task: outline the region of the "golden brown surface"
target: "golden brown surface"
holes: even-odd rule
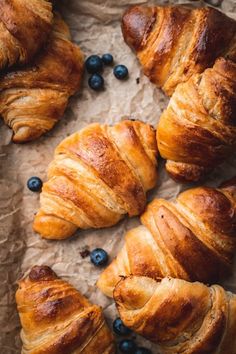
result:
[[[108,227],[115,224],[127,213],[132,216],[141,214],[145,208],[147,191],[155,186],[157,179],[157,149],[154,129],[147,124],[137,121],[125,120],[112,127],[96,123],[90,125],[62,141],[56,149],[54,159],[48,169],[48,181],[44,184],[40,199],[41,207],[34,221],[34,230],[46,238],[61,239],[71,236],[78,228],[82,229]]]
[[[144,6],[135,6],[128,9],[123,16],[122,23],[123,36],[127,44],[136,51],[137,55],[145,73],[153,83],[162,88],[167,95],[172,95],[175,89],[178,84],[187,80],[194,74],[203,72],[205,68],[210,67],[213,65],[217,57],[222,56],[227,57],[236,62],[236,22],[217,10],[209,7],[195,9],[191,9],[183,6],[148,7]]]
[[[220,276],[231,271],[233,256],[236,246],[236,178],[224,184],[223,188],[216,189],[205,187],[190,189],[180,194],[176,200],[171,202],[161,199],[155,199],[148,205],[146,211],[141,217],[142,226],[132,229],[126,234],[124,246],[118,255],[100,276],[97,285],[106,295],[111,297],[115,286],[122,276],[135,275],[146,276],[156,279],[168,276],[185,279],[191,281],[214,282],[218,280]]]
[[[197,181],[201,179],[210,171],[225,160],[235,150],[236,142],[236,64],[220,57],[216,62],[213,68],[205,70],[203,74],[197,74],[193,76],[185,83],[179,85],[172,97],[167,108],[161,116],[157,131],[158,146],[161,156],[165,159],[167,159],[166,168],[172,178],[182,182],[191,181]]]
[[[47,46],[35,60],[33,64],[24,69],[10,72],[0,78],[0,113],[4,119],[5,123],[9,125],[14,131],[13,141],[19,143],[35,139],[51,129],[62,116],[67,105],[69,97],[79,89],[82,77],[83,69],[83,56],[78,46],[72,43],[70,39],[70,35],[68,27],[60,17],[56,14],[54,22],[53,32]]]
[[[71,285],[57,277],[57,276],[48,266],[34,266],[27,277],[19,281],[19,287],[16,293],[16,298],[17,306],[22,326],[21,337],[23,343],[22,354],[77,354],[81,353],[86,354],[110,354],[115,353],[114,342],[113,337],[106,324],[103,317],[101,308],[92,304]]]
[[[222,287],[215,285],[208,287],[201,283],[196,282],[192,283],[178,279],[165,278],[159,282],[146,277],[131,276],[120,281],[114,291],[114,296],[120,316],[124,323],[138,333],[150,340],[159,344],[162,354],[174,354],[178,353],[193,354],[224,354],[228,353],[232,354],[236,354],[236,339],[235,335],[236,327],[236,295],[225,291]]]
[[[0,70],[8,68],[15,64],[20,64],[20,65],[28,63],[41,48],[45,43],[51,30],[53,17],[51,1],[43,0],[0,0]]]

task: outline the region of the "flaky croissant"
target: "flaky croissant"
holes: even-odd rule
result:
[[[42,192],[40,197],[41,207],[34,221],[34,230],[44,238],[61,239],[71,236],[78,228],[82,229],[108,227],[115,224],[127,213],[131,216],[137,215],[143,212],[146,202],[146,192],[155,186],[157,178],[157,149],[154,129],[150,125],[137,121],[125,120],[112,127],[96,123],[90,125],[62,141],[56,149],[54,159],[48,169],[48,181],[44,183]]]
[[[47,40],[52,27],[52,20],[53,18],[51,1],[45,0],[1,0],[0,3],[0,70],[8,68],[15,64],[23,65],[29,62],[41,48]]]
[[[23,343],[22,354],[91,354],[111,354],[115,352],[113,337],[106,324],[103,317],[101,308],[92,304],[81,294],[73,287],[65,281],[61,280],[48,266],[35,266],[31,270],[28,276],[19,282],[19,287],[16,293],[16,298],[17,306],[22,326],[21,337]]]
[[[180,194],[175,201],[170,202],[163,199],[156,199],[150,203],[141,218],[142,226],[132,229],[126,234],[125,243],[117,257],[103,272],[96,285],[108,296],[112,296],[113,290],[121,276],[127,276],[131,274],[147,276],[156,279],[168,276],[185,279],[191,281],[197,280],[212,283],[218,280],[220,276],[230,271],[236,246],[236,178],[224,184],[222,188],[216,189],[205,187],[201,187],[188,190]]]
[[[200,282],[192,283],[178,279],[165,278],[159,282],[147,277],[131,276],[119,282],[114,291],[114,296],[120,316],[125,325],[152,341],[160,344],[160,353],[165,354],[175,354],[179,353],[190,354],[236,354],[236,295],[225,291],[222,287],[215,285],[208,287]]]
[[[197,181],[201,179],[215,167],[224,161],[234,150],[236,146],[236,64],[231,61],[219,58],[216,62],[213,68],[206,69],[203,73],[194,75],[185,83],[179,84],[172,97],[167,108],[161,116],[157,130],[158,147],[161,155],[164,159],[167,159],[166,168],[171,177],[181,182],[192,181]]]
[[[67,26],[59,15],[55,15],[53,30],[51,37],[46,47],[35,60],[33,64],[23,69],[10,72],[0,78],[0,113],[4,119],[5,123],[9,125],[14,131],[13,141],[19,143],[25,142],[36,138],[50,130],[63,114],[68,102],[69,97],[79,89],[81,81],[83,69],[83,56],[78,46],[71,42],[69,30]]]
[[[175,89],[178,84],[187,80],[194,74],[203,72],[205,68],[210,67],[213,65],[217,57],[222,56],[227,57],[236,62],[236,22],[217,10],[209,7],[194,9],[187,8],[183,6],[150,7],[144,6],[136,6],[128,9],[123,16],[122,25],[123,35],[127,44],[136,51],[139,60],[145,73],[153,83],[162,88],[167,95],[172,95]]]

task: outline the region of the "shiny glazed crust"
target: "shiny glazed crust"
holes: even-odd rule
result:
[[[144,6],[135,6],[128,9],[125,13],[122,20],[122,29],[124,38],[127,44],[136,51],[139,60],[145,73],[153,83],[162,88],[167,95],[171,96],[179,83],[187,81],[194,74],[203,72],[206,68],[212,66],[217,57],[222,56],[229,58],[236,62],[236,22],[215,9],[207,7],[195,9],[191,9],[183,6],[148,7]]]
[[[53,18],[51,1],[43,0],[0,0],[0,70],[5,69],[15,64],[25,64],[29,62],[41,48],[47,40],[52,27],[52,22]]]
[[[221,163],[234,151],[236,144],[236,64],[231,61],[219,57],[212,68],[205,70],[203,74],[198,74],[194,75],[186,82],[178,86],[170,101],[168,106],[161,116],[157,130],[158,147],[162,157],[167,159],[166,168],[171,177],[182,182],[193,181],[197,181],[201,179],[215,167]]]
[[[19,281],[19,287],[16,293],[16,298],[17,306],[22,326],[21,337],[23,344],[21,354],[27,354],[85,354],[110,354],[115,353],[113,337],[106,324],[103,317],[101,308],[92,304],[74,288],[70,284],[60,279],[48,266],[34,266],[27,277]]]
[[[46,47],[40,53],[32,64],[23,69],[9,72],[1,77],[0,84],[0,112],[6,124],[13,129],[14,134],[13,141],[17,143],[23,143],[37,138],[51,129],[62,116],[67,105],[69,97],[79,89],[82,77],[83,69],[83,55],[78,46],[71,42],[69,30],[64,21],[56,14],[54,20],[53,31]]]
[[[147,124],[137,121],[125,120],[112,127],[96,123],[90,125],[62,141],[56,149],[54,159],[48,169],[48,181],[44,184],[40,199],[41,207],[34,221],[34,230],[46,238],[61,239],[71,236],[78,228],[82,229],[108,227],[115,224],[127,213],[132,216],[141,214],[145,208],[147,191],[155,186],[157,179],[157,149],[154,129]]]
[[[174,354],[178,353],[191,354],[217,354],[236,353],[236,339],[235,335],[236,327],[236,295],[225,291],[222,287],[215,285],[210,287],[198,282],[192,283],[178,279],[165,278],[159,282],[146,277],[131,276],[120,281],[114,291],[114,296],[120,316],[124,323],[138,333],[150,340],[159,344],[161,349],[161,354]]]
[[[220,276],[230,271],[232,267],[233,256],[236,246],[236,178],[224,184],[222,188],[216,189],[205,187],[194,188],[181,193],[176,200],[171,202],[161,199],[155,199],[148,206],[141,218],[142,225],[129,231],[126,235],[124,246],[116,258],[103,272],[100,276],[97,285],[107,296],[112,296],[113,290],[121,276],[135,275],[146,276],[156,279],[168,276],[193,281],[197,280],[208,283],[213,283],[218,280]]]

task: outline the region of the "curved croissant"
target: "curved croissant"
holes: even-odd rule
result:
[[[160,346],[160,353],[165,354],[174,354],[178,353],[191,354],[203,353],[206,354],[224,354],[228,353],[232,354],[236,354],[236,295],[225,291],[222,287],[215,285],[208,287],[199,282],[193,283],[182,280],[165,278],[161,281],[157,282],[151,278],[143,277],[131,276],[119,282],[114,291],[114,298],[116,302],[120,316],[125,325],[152,341],[157,342]]]
[[[54,125],[62,116],[67,105],[69,97],[76,92],[79,88],[81,81],[83,69],[83,56],[78,46],[77,46],[70,41],[70,36],[68,27],[60,17],[56,15],[54,21],[53,32],[47,46],[35,60],[33,64],[21,70],[10,72],[0,78],[0,113],[4,119],[5,123],[9,125],[14,131],[13,141],[19,143],[35,139],[51,129]]]
[[[156,165],[157,149],[154,129],[147,124],[137,121],[125,120],[112,127],[96,123],[92,124],[62,141],[56,149],[54,159],[48,170],[48,182],[44,183],[43,190],[40,197],[41,207],[34,221],[34,230],[46,238],[61,239],[71,236],[78,228],[82,229],[108,227],[115,224],[127,213],[131,216],[137,215],[143,212],[146,202],[146,192],[155,186],[157,178]]]
[[[45,0],[0,0],[0,70],[8,68],[15,64],[25,64],[29,62],[41,48],[47,40],[49,34],[51,30],[53,17],[51,1]]]
[[[217,57],[222,56],[227,57],[236,62],[236,22],[215,9],[207,7],[195,9],[187,8],[183,6],[150,7],[142,6],[136,6],[128,9],[123,16],[122,25],[123,35],[127,44],[136,51],[139,60],[145,73],[153,83],[162,88],[167,95],[172,95],[176,87],[179,83],[187,81],[193,74],[203,72],[205,68],[210,67],[213,65]]]
[[[86,354],[110,354],[115,353],[113,337],[106,324],[103,317],[101,308],[92,304],[81,294],[76,289],[66,282],[62,280],[47,266],[35,266],[31,270],[28,276],[19,282],[19,288],[16,293],[16,298],[17,306],[22,326],[21,337],[23,344],[21,354],[57,354],[61,353],[72,354],[77,354],[81,353]]]
[[[136,275],[142,275],[157,279],[168,276],[193,281],[197,280],[212,283],[218,280],[221,275],[231,270],[234,252],[236,248],[236,178],[224,184],[223,188],[217,189],[202,187],[188,190],[180,194],[175,201],[170,202],[163,199],[156,199],[149,204],[145,212],[141,217],[142,226],[132,229],[126,234],[124,246],[116,258],[104,271],[100,276],[97,285],[107,296],[112,296],[113,290],[121,276]]]
[[[172,97],[167,108],[161,116],[157,130],[158,147],[162,157],[167,159],[166,168],[169,174],[175,179],[182,182],[191,181],[197,181],[203,178],[208,172],[221,163],[233,152],[236,146],[236,64],[228,60],[221,58],[216,61],[213,68],[205,70],[203,74],[197,74],[193,76],[185,83],[179,85]]]

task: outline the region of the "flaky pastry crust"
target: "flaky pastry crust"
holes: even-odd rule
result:
[[[16,298],[17,306],[22,326],[21,337],[23,344],[21,354],[89,354],[114,354],[115,350],[113,337],[107,326],[103,317],[101,308],[92,304],[70,284],[62,280],[47,266],[35,266],[31,270],[28,276],[19,281],[19,287],[16,293]]]

